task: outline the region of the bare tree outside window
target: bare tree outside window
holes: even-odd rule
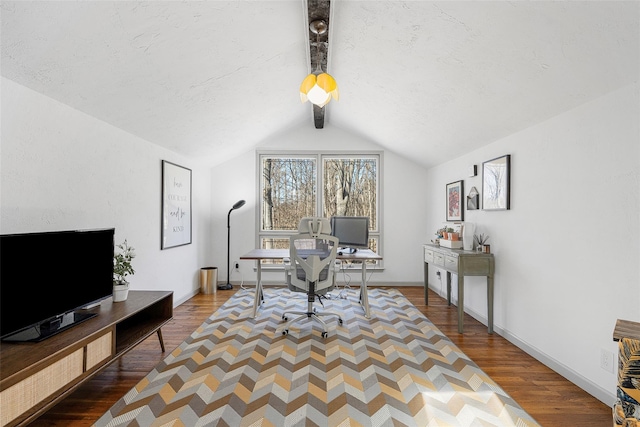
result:
[[[288,248],[288,235],[296,231],[300,218],[307,216],[367,216],[370,220],[370,248],[377,252],[380,233],[377,214],[379,163],[379,155],[322,155],[318,154],[295,156],[262,154],[260,158],[261,176],[261,215],[258,233],[262,248]],[[323,166],[320,173],[317,165]]]
[[[305,216],[313,216],[316,209],[316,160],[307,158],[292,158],[264,157],[262,163],[262,210],[261,231],[293,231],[297,230],[299,219]],[[276,239],[265,239],[264,248],[276,248],[284,243],[277,244]]]
[[[375,159],[359,158],[324,158],[324,188],[323,213],[325,217],[338,216],[366,216],[370,218],[370,230],[376,230],[376,221],[377,171],[377,163]]]

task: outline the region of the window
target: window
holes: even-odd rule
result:
[[[260,178],[258,204],[261,208],[258,227],[259,248],[288,248],[290,235],[296,232],[300,218],[307,216],[322,216],[328,218],[335,215],[342,216],[369,216],[369,248],[381,254],[381,223],[379,215],[381,164],[381,157],[379,153],[344,154],[332,153],[294,154],[272,153],[258,153],[258,165]]]

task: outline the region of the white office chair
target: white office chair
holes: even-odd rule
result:
[[[327,325],[321,317],[328,316],[336,316],[340,325],[343,319],[337,314],[329,312],[319,312],[312,306],[316,298],[322,303],[320,298],[335,287],[335,262],[338,248],[339,238],[330,235],[331,229],[329,220],[324,218],[306,217],[300,221],[298,229],[299,233],[290,237],[290,260],[285,260],[285,271],[287,284],[290,290],[307,294],[307,311],[285,311],[282,316],[283,320],[288,321],[283,331],[283,335],[288,334],[290,325],[305,318],[321,323],[323,329],[322,338],[328,336]],[[298,316],[290,320],[289,316]]]

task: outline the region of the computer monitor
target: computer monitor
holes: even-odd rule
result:
[[[356,252],[358,248],[369,249],[369,217],[332,216],[330,220],[331,226],[331,234],[339,238],[339,244],[342,252],[351,253]]]

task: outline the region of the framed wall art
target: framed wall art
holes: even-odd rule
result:
[[[464,194],[463,181],[461,180],[450,183],[446,185],[446,221],[462,221],[464,218],[464,206],[463,201]]]
[[[473,187],[472,187],[467,197],[467,210],[475,210],[479,209],[479,194],[475,186]]]
[[[165,249],[190,244],[192,240],[192,172],[190,169],[162,160],[162,203],[161,234],[161,249]]]
[[[510,209],[510,155],[506,155],[484,162],[482,170],[482,210],[506,210]]]

